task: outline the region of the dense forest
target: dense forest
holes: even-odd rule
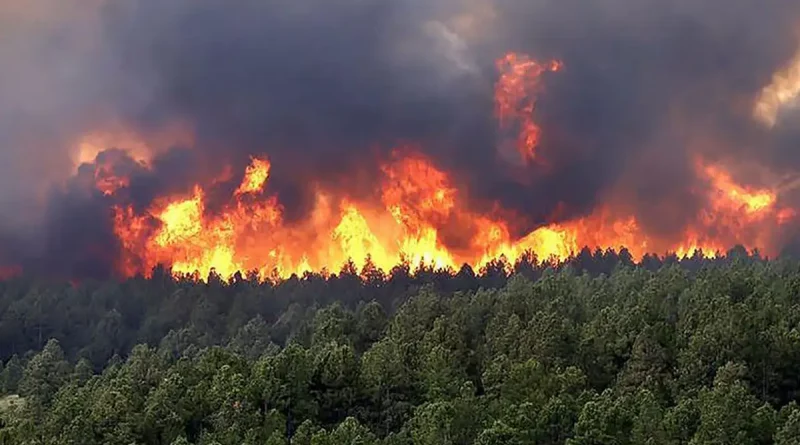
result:
[[[237,275],[227,281],[213,274],[201,281],[197,276],[176,277],[160,267],[149,276],[103,282],[57,283],[23,275],[0,283],[0,387],[5,395],[0,404],[0,444],[305,444],[483,444],[655,445],[664,444],[800,444],[800,261],[789,259],[767,260],[738,248],[714,259],[647,256],[636,265],[627,252],[585,250],[565,263],[541,262],[531,255],[512,265],[501,259],[480,270],[435,270],[403,264],[386,273],[368,265],[359,271],[351,263],[336,273],[309,274],[284,280]]]

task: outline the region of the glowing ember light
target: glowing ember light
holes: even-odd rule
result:
[[[237,190],[236,194],[253,193],[261,191],[269,177],[270,167],[270,163],[264,159],[253,158],[251,163],[247,168],[245,172],[245,176],[240,186]]]
[[[706,166],[702,168],[707,176],[711,181],[719,196],[717,196],[716,205],[722,206],[726,205],[734,208],[739,207],[743,208],[748,215],[756,214],[770,207],[775,203],[776,197],[773,192],[766,190],[762,190],[750,191],[739,185],[734,182],[728,173],[715,166]]]
[[[795,186],[791,183],[774,189],[749,187],[738,183],[723,166],[696,160],[694,169],[705,185],[694,193],[703,206],[668,235],[654,234],[625,202],[604,201],[585,216],[567,220],[551,217],[552,223],[543,225],[520,237],[514,237],[511,222],[491,212],[477,212],[452,178],[415,146],[399,147],[381,166],[375,194],[357,199],[341,191],[311,183],[314,199],[306,218],[299,221],[285,221],[284,210],[269,185],[274,166],[267,157],[253,157],[243,173],[225,165],[216,175],[195,186],[189,195],[160,196],[145,210],[134,210],[134,206],[118,204],[114,209],[114,230],[123,252],[115,265],[121,274],[147,273],[159,263],[171,267],[174,273],[206,275],[213,270],[223,276],[252,271],[263,277],[285,277],[306,272],[334,270],[348,263],[361,270],[372,266],[387,270],[401,263],[456,269],[464,263],[478,269],[501,257],[513,262],[532,252],[540,259],[564,260],[585,247],[625,249],[636,259],[648,253],[692,254],[700,248],[707,257],[738,244],[773,254],[777,243],[772,235],[778,227],[796,221],[796,210],[780,206],[779,194]],[[537,96],[542,92],[542,74],[561,70],[561,61],[540,63],[524,55],[511,53],[496,62],[501,75],[495,86],[495,111],[502,126],[520,131],[515,147],[525,162],[541,162],[537,150],[541,131],[533,119]],[[129,186],[129,179],[116,172],[114,151],[105,153],[85,168],[94,168],[95,188],[115,201],[119,192]],[[228,197],[220,196],[218,184],[228,184],[240,172],[242,180]],[[140,168],[151,168],[145,161]]]
[[[128,178],[115,175],[111,167],[107,164],[99,163],[95,172],[95,183],[98,190],[107,196],[113,195],[119,189],[129,186],[129,182]]]
[[[680,240],[664,240],[652,237],[640,227],[635,217],[608,206],[602,206],[589,216],[538,228],[520,239],[512,239],[506,222],[470,211],[445,173],[411,148],[406,147],[384,166],[380,202],[359,202],[348,199],[333,199],[333,195],[319,191],[310,219],[294,224],[284,223],[281,208],[273,196],[247,200],[245,194],[254,191],[267,191],[270,163],[265,159],[253,159],[229,205],[218,214],[206,214],[204,190],[198,185],[190,196],[163,200],[143,215],[137,215],[130,209],[117,209],[116,232],[128,255],[120,268],[126,273],[146,272],[158,264],[170,265],[175,272],[207,274],[213,270],[225,277],[237,271],[257,271],[262,277],[277,276],[336,268],[350,260],[358,268],[366,267],[367,260],[384,271],[404,261],[441,268],[456,268],[465,263],[479,268],[502,255],[512,262],[531,251],[541,258],[562,260],[580,251],[584,246],[626,248],[636,258],[653,251],[691,255],[697,248],[709,255],[738,243],[754,246],[768,245],[767,231],[750,230],[757,224],[783,224],[795,217],[793,210],[776,209],[776,196],[770,190],[751,190],[734,182],[730,175],[720,167],[698,162],[697,170],[709,180],[708,205],[697,217],[696,224],[686,227]],[[463,239],[458,248],[448,247],[443,240],[451,233],[454,220],[464,225],[458,232]]]
[[[528,56],[510,53],[499,59],[496,63],[500,76],[495,86],[495,110],[502,127],[518,126],[519,134],[516,144],[517,151],[526,164],[536,159],[536,149],[539,143],[541,130],[533,118],[537,96],[542,90],[541,79],[542,73],[559,71],[563,65],[558,61],[552,61],[543,64],[531,59]]]

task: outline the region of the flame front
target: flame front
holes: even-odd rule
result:
[[[171,267],[174,272],[205,275],[213,270],[225,277],[240,271],[255,271],[262,277],[285,277],[310,271],[335,270],[350,261],[360,270],[370,263],[386,271],[402,262],[455,269],[466,263],[477,269],[502,256],[513,262],[530,251],[542,259],[564,259],[584,248],[627,248],[636,259],[648,253],[674,252],[684,256],[700,249],[708,256],[737,244],[774,253],[773,229],[795,219],[795,211],[780,206],[777,192],[769,189],[754,189],[738,184],[724,167],[696,159],[696,172],[708,185],[697,192],[707,205],[684,228],[667,238],[649,233],[625,203],[606,202],[585,217],[544,225],[521,237],[514,237],[510,222],[492,212],[479,212],[470,206],[467,197],[450,176],[413,145],[396,148],[380,169],[379,193],[372,199],[357,199],[316,183],[313,208],[305,220],[288,222],[276,196],[270,188],[271,163],[267,157],[254,157],[226,204],[208,211],[208,189],[198,183],[187,196],[163,196],[144,212],[136,212],[132,206],[119,205],[114,208],[115,231],[124,252],[117,268],[124,274],[146,273],[160,263]],[[498,61],[499,77],[495,93],[496,114],[501,126],[518,125],[517,150],[526,162],[538,160],[536,151],[541,131],[533,117],[537,95],[543,91],[541,74],[561,70],[561,62],[541,63],[522,55],[509,54]],[[108,196],[128,186],[124,178],[116,178],[107,165],[95,162],[96,188]],[[234,172],[229,169],[210,184],[228,181]]]
[[[126,273],[145,272],[160,263],[171,265],[174,272],[208,274],[212,269],[224,277],[239,271],[257,270],[261,276],[281,276],[340,267],[349,260],[362,269],[368,260],[385,271],[403,261],[443,268],[456,268],[465,263],[477,268],[502,255],[512,261],[531,251],[541,258],[563,259],[587,246],[627,248],[636,258],[658,249],[673,251],[683,256],[701,248],[709,255],[738,243],[755,247],[769,244],[768,232],[748,230],[758,222],[770,221],[777,224],[786,216],[776,205],[776,196],[768,190],[750,190],[733,182],[730,176],[718,167],[698,165],[711,184],[711,207],[698,214],[698,225],[687,229],[680,240],[673,242],[655,239],[643,231],[634,217],[623,215],[611,207],[602,207],[590,216],[565,223],[540,227],[518,241],[511,238],[508,225],[503,221],[469,211],[446,174],[413,149],[403,148],[383,168],[381,205],[340,199],[320,190],[311,217],[302,223],[291,225],[283,221],[281,208],[273,197],[263,197],[261,192],[269,192],[268,175],[270,164],[266,159],[254,159],[228,207],[217,215],[206,215],[204,190],[197,186],[191,196],[169,200],[157,204],[144,215],[135,215],[130,208],[117,208],[116,231],[129,256],[140,261],[126,262]],[[447,248],[441,227],[461,226],[464,241],[459,248]]]

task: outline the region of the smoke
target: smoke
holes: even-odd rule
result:
[[[698,157],[740,165],[757,164],[772,174],[742,176],[741,180],[757,184],[800,172],[796,151],[800,129],[797,113],[782,112],[772,128],[752,117],[760,93],[797,52],[800,4],[791,0],[642,0],[541,0],[522,2],[503,0],[360,0],[322,1],[132,0],[124,2],[50,0],[33,4],[14,2],[1,3],[0,94],[0,208],[10,215],[1,232],[14,239],[25,226],[29,236],[20,248],[28,263],[79,275],[103,274],[116,245],[109,231],[109,198],[80,186],[80,174],[73,178],[76,140],[119,123],[141,135],[154,134],[179,121],[190,124],[191,142],[158,141],[149,170],[123,164],[131,181],[125,197],[141,210],[163,193],[187,191],[195,184],[220,175],[224,165],[239,173],[252,155],[267,154],[273,165],[270,184],[291,220],[304,218],[314,196],[310,184],[339,188],[366,200],[373,193],[380,163],[394,148],[412,143],[450,174],[478,211],[500,207],[513,215],[518,236],[544,223],[585,215],[610,196],[624,203],[648,231],[667,235],[686,224],[706,203],[693,191],[704,186],[693,164]],[[539,150],[547,164],[520,165],[498,154],[507,138],[493,116],[494,60],[508,51],[518,51],[540,60],[563,60],[565,69],[550,77],[536,107],[536,119],[543,129]],[[237,180],[219,184],[216,193],[226,197]],[[7,256],[20,256],[18,250],[6,246]],[[80,246],[98,246],[100,256]]]
[[[60,256],[61,240],[72,239],[73,247],[83,249],[89,244],[78,246],[78,239],[91,239],[106,217],[86,225],[88,216],[83,209],[100,206],[84,193],[75,193],[73,188],[63,189],[65,181],[74,174],[82,137],[99,128],[108,128],[128,109],[135,106],[144,89],[135,92],[122,90],[120,80],[126,76],[120,70],[118,54],[107,45],[103,25],[101,0],[44,0],[35,2],[0,1],[0,96],[4,97],[0,105],[0,210],[4,214],[0,224],[0,261],[18,264],[35,258],[37,263],[71,263],[69,257]]]

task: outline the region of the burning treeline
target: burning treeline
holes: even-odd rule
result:
[[[373,197],[359,198],[313,183],[314,196],[310,212],[300,220],[286,221],[282,206],[269,188],[273,168],[268,155],[253,155],[243,174],[236,174],[226,165],[220,175],[195,184],[186,192],[156,197],[145,209],[123,202],[131,179],[118,174],[114,163],[134,161],[124,152],[106,152],[82,168],[91,170],[94,189],[110,199],[114,234],[120,246],[114,261],[116,272],[123,275],[146,273],[158,264],[170,266],[174,272],[207,274],[212,270],[226,277],[238,271],[256,271],[263,277],[280,277],[312,271],[336,270],[349,261],[361,269],[368,261],[386,271],[403,261],[440,268],[456,268],[465,263],[477,268],[501,256],[513,261],[531,252],[541,259],[562,260],[586,247],[628,249],[635,258],[651,252],[690,255],[699,250],[709,256],[739,244],[771,254],[778,252],[782,226],[795,223],[796,211],[779,203],[779,189],[740,186],[724,168],[697,157],[692,161],[700,186],[694,191],[705,204],[688,223],[665,236],[648,232],[637,220],[635,212],[612,194],[585,216],[560,221],[557,208],[550,221],[517,238],[512,233],[507,219],[514,214],[498,206],[485,212],[476,211],[448,173],[426,156],[424,148],[411,143],[394,147],[381,163]],[[540,62],[522,54],[509,53],[497,61],[498,76],[494,94],[498,127],[512,130],[512,144],[522,162],[548,165],[538,153],[541,130],[534,117],[538,94],[546,94],[547,78],[565,68],[560,60]],[[208,187],[239,181],[214,211],[208,209]],[[135,162],[137,169],[148,170],[150,161],[143,159]]]
[[[370,262],[386,271],[401,262],[456,269],[466,263],[477,269],[502,255],[512,262],[531,252],[541,259],[563,259],[584,248],[625,248],[637,259],[648,253],[714,254],[740,244],[773,257],[798,246],[800,199],[800,120],[796,105],[800,89],[800,3],[788,0],[558,1],[448,0],[237,2],[219,0],[44,1],[59,9],[0,5],[0,17],[8,17],[0,59],[9,69],[0,81],[0,207],[6,216],[0,223],[0,264],[4,270],[71,278],[145,275],[159,263],[181,273],[256,271],[263,277],[324,270],[335,272],[350,259],[358,269]]]

